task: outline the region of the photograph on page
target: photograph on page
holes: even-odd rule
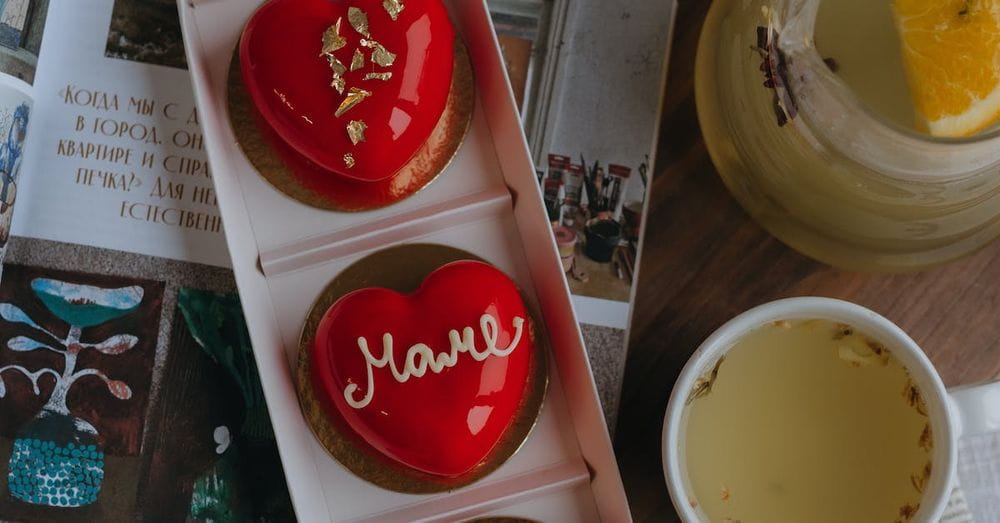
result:
[[[638,257],[646,195],[655,143],[666,57],[671,5],[639,7],[628,3],[597,8],[576,6],[564,1],[488,1],[513,92],[533,154],[539,185],[570,289],[581,323],[624,331],[627,326]],[[602,56],[590,57],[594,38],[612,39],[621,45],[600,47]],[[649,20],[637,26],[635,19]]]
[[[4,0],[0,5],[0,72],[20,80],[31,85],[34,80],[50,2],[49,0]]]
[[[186,69],[187,65],[179,19],[176,8],[176,2],[171,0],[115,0],[111,21],[108,29],[105,56],[150,64]]]
[[[609,423],[613,427],[624,362],[645,219],[647,194],[652,175],[674,2],[571,2],[567,0],[488,0],[489,7],[535,165],[536,175],[554,238]],[[616,45],[597,45],[612,40]]]

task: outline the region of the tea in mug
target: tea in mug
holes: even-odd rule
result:
[[[691,505],[701,510],[713,523],[786,522],[889,522],[910,520],[916,512],[931,471],[933,435],[924,400],[908,372],[888,348],[846,324],[822,320],[789,320],[768,324],[744,336],[697,381],[689,396],[682,423],[682,470],[686,470]]]

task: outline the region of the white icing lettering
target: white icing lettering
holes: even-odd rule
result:
[[[457,366],[459,353],[467,353],[476,361],[483,361],[491,356],[506,357],[512,353],[519,344],[523,334],[524,318],[514,317],[512,322],[515,332],[513,338],[508,346],[502,349],[497,346],[500,331],[496,319],[491,315],[485,314],[480,317],[480,330],[485,343],[485,350],[479,351],[476,346],[473,327],[465,327],[461,333],[453,329],[448,332],[450,351],[435,355],[430,347],[422,343],[415,344],[408,349],[402,371],[397,368],[393,355],[393,337],[389,332],[382,335],[383,354],[379,359],[373,355],[365,337],[359,337],[357,341],[358,346],[366,362],[367,381],[364,395],[359,401],[356,397],[359,387],[356,383],[348,384],[344,390],[344,399],[353,409],[362,409],[370,403],[374,395],[373,377],[375,368],[382,369],[388,367],[394,379],[400,383],[406,383],[411,377],[422,378],[429,371],[436,374],[441,373],[444,369]]]

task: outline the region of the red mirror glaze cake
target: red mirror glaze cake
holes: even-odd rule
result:
[[[343,296],[328,309],[320,321],[311,349],[311,378],[314,394],[330,419],[364,449],[403,471],[429,475],[441,483],[459,482],[489,460],[493,451],[504,440],[530,392],[530,378],[538,357],[531,321],[518,289],[506,275],[489,264],[476,261],[458,261],[442,266],[428,276],[418,290],[407,296],[385,288],[365,288]]]
[[[449,95],[454,67],[455,34],[447,12],[439,0],[272,0],[257,11],[244,30],[239,51],[242,78],[258,115],[258,127],[277,152],[293,167],[304,164],[340,177],[363,182],[380,182],[391,178],[412,159],[442,118]]]

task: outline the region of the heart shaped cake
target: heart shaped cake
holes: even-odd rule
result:
[[[454,64],[455,33],[441,0],[389,0],[272,0],[259,9],[245,27],[239,50],[241,76],[257,114],[257,122],[262,134],[291,166],[310,171],[320,170],[334,177],[369,183],[384,181],[396,175],[426,142],[444,114],[451,87]]]
[[[366,288],[347,294],[334,303],[320,319],[310,354],[313,392],[331,422],[352,438],[356,445],[401,471],[429,477],[440,483],[459,482],[489,460],[506,435],[530,391],[529,383],[537,357],[531,321],[518,289],[504,273],[481,261],[458,261],[444,265],[430,274],[415,293],[405,295],[385,288]]]

